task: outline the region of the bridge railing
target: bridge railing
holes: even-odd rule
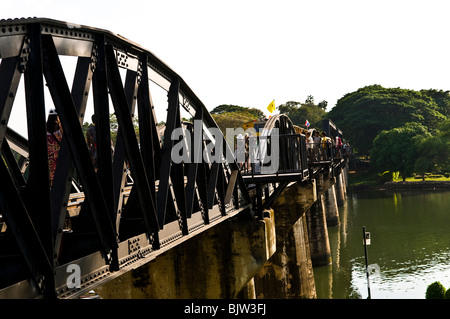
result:
[[[282,134],[278,135],[260,136],[258,137],[254,136],[249,138],[248,152],[246,152],[246,160],[240,164],[242,175],[246,178],[251,177],[255,178],[262,177],[266,179],[271,177],[274,183],[279,179],[288,178],[294,180],[293,174],[298,175],[297,179],[302,180],[308,177],[308,163],[306,145],[306,139],[304,135],[300,134]]]
[[[322,142],[318,143],[307,143],[307,153],[308,163],[313,164],[324,162],[331,162],[335,160],[339,160],[343,158],[346,153],[342,146],[337,146],[330,142]]]

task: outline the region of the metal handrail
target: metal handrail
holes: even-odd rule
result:
[[[273,165],[273,161],[278,162],[278,167],[275,174],[279,174],[297,172],[302,172],[307,169],[306,144],[304,135],[298,134],[281,134],[283,135],[271,136],[263,136],[257,137],[253,136],[249,138],[248,149],[245,154],[245,161],[237,161],[243,176],[250,175],[258,175],[262,174],[261,168],[266,166]],[[278,143],[278,154],[277,159],[273,158],[276,154],[271,154],[272,148],[272,143]],[[267,141],[266,149],[259,146],[262,141]],[[255,146],[252,151],[251,145]]]

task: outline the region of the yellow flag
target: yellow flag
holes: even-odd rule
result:
[[[275,109],[275,100],[273,100],[268,106],[267,108],[270,113],[274,113],[273,112]]]

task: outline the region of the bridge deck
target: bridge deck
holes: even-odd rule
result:
[[[302,181],[307,179],[307,176],[305,179],[305,172],[301,171],[297,171],[299,172],[282,173],[272,174],[263,174],[247,175],[243,175],[243,177],[244,181],[248,184],[257,183],[276,183],[290,181]]]

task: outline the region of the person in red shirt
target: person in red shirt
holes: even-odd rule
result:
[[[48,116],[47,123],[47,139],[48,155],[49,167],[50,187],[52,184],[56,168],[57,161],[60,148],[60,144],[62,139],[62,130],[59,118],[57,114],[55,109],[51,109]]]

